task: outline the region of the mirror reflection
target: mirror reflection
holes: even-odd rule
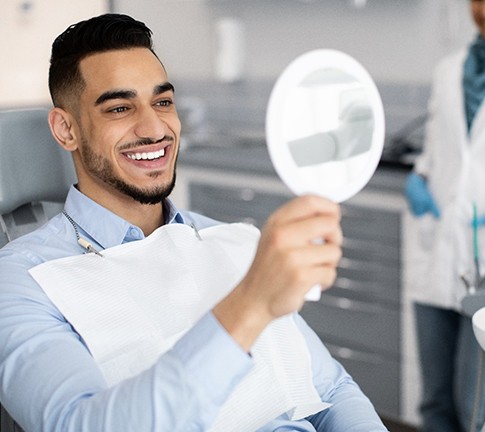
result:
[[[381,100],[372,79],[359,63],[346,54],[331,50],[319,50],[302,55],[290,64],[281,75],[274,87],[268,107],[267,118],[267,136],[269,151],[276,169],[282,179],[297,194],[313,192],[341,202],[358,192],[367,182],[374,172],[381,154],[384,138],[384,118]]]
[[[284,124],[288,126],[283,136],[287,137],[288,146],[295,163],[300,167],[310,166],[328,162],[343,161],[356,156],[361,155],[369,151],[372,143],[373,121],[372,109],[364,87],[361,82],[351,76],[333,69],[322,69],[312,73],[290,92],[283,112]]]

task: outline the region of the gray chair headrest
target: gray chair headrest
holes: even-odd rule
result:
[[[71,185],[77,181],[71,155],[60,147],[53,138],[47,121],[48,109],[40,109],[13,110],[0,112],[0,214],[8,213],[23,205],[31,202],[44,201],[63,202]]]

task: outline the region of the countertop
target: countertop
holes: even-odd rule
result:
[[[272,164],[266,145],[262,142],[245,142],[237,145],[231,144],[225,146],[212,140],[210,144],[199,144],[185,147],[180,151],[179,162],[181,169],[185,166],[214,170],[219,170],[260,175],[274,177],[278,176]],[[392,160],[387,160],[383,158],[380,162],[376,172],[371,179],[367,188],[371,188],[376,191],[402,193],[405,178],[412,166]]]

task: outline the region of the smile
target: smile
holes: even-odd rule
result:
[[[133,160],[139,161],[140,160],[155,160],[160,158],[164,156],[165,154],[165,149],[161,149],[161,150],[154,152],[146,152],[138,153],[140,152],[126,154],[127,157]]]

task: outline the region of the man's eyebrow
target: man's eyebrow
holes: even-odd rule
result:
[[[103,93],[97,98],[95,102],[95,107],[109,100],[120,99],[132,99],[137,96],[137,92],[134,90],[129,90],[122,89],[118,90],[110,90]],[[164,83],[154,87],[153,93],[155,96],[170,91],[175,92],[174,86],[169,82]]]
[[[155,86],[153,93],[156,96],[164,93],[170,91],[174,92],[175,91],[174,86],[169,82],[168,82]]]
[[[111,90],[103,93],[97,98],[95,102],[95,106],[97,106],[109,100],[118,99],[131,99],[135,98],[137,94],[136,91],[132,90]]]

